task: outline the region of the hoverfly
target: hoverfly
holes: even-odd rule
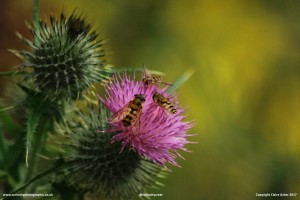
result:
[[[145,86],[154,85],[158,86],[159,84],[172,85],[172,84],[166,82],[162,82],[162,77],[160,76],[152,76],[152,74],[150,72],[146,71],[145,70],[145,74],[143,78],[142,77],[142,81]]]
[[[145,101],[145,97],[141,94],[135,94],[133,99],[128,103],[120,110],[116,112],[108,122],[111,123],[121,122],[124,127],[126,128],[131,126],[134,134],[138,133],[139,129],[139,121],[140,123],[139,117],[142,111],[143,104]]]
[[[160,107],[163,108],[165,114],[167,115],[172,114],[176,114],[177,112],[177,111],[174,106],[169,100],[169,99],[165,97],[157,92],[154,92],[153,97],[152,95],[153,101],[153,102],[155,105]]]

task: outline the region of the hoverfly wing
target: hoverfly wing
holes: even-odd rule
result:
[[[146,69],[144,65],[144,78],[147,77],[151,77],[152,75],[150,71],[151,70]]]
[[[167,118],[171,116],[172,114],[172,112],[166,108],[160,106],[156,104],[158,108],[158,116],[160,116],[164,118]]]
[[[108,123],[113,123],[122,121],[130,111],[132,109],[129,106],[130,102],[128,103],[121,109],[114,114],[108,121]]]
[[[152,113],[151,116],[152,116],[150,120],[149,118],[150,121],[155,121],[165,116],[164,111],[165,113],[164,109],[155,102],[153,102],[149,105],[146,115],[150,114],[148,113]],[[156,114],[153,114],[154,113]]]
[[[164,82],[158,81],[159,84],[165,84],[163,85],[173,86],[173,84],[166,82]]]
[[[151,112],[155,111],[155,109],[156,109],[160,106],[155,102],[151,102],[153,103],[149,104],[148,111]]]
[[[139,133],[140,129],[140,117],[138,116],[136,120],[135,120],[131,126],[132,126],[132,132],[135,136],[136,135]]]
[[[161,109],[163,110],[163,114],[165,117],[169,117],[173,114],[176,114],[172,112],[171,111],[166,109]]]

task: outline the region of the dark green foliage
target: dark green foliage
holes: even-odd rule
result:
[[[102,47],[102,42],[97,40],[97,32],[90,32],[91,25],[86,23],[82,17],[73,14],[67,17],[63,12],[58,20],[51,14],[49,24],[42,21],[39,23],[35,22],[34,30],[28,25],[33,36],[33,41],[28,40],[18,33],[17,35],[27,44],[30,49],[29,51],[11,51],[23,59],[23,63],[19,67],[19,72],[27,72],[19,86],[27,95],[26,99],[22,103],[28,110],[26,134],[26,164],[30,153],[31,144],[40,121],[47,121],[45,125],[50,127],[47,131],[42,125],[44,131],[38,134],[43,134],[52,130],[53,122],[62,122],[64,117],[65,107],[64,105],[66,100],[76,100],[83,97],[82,92],[90,87],[95,83],[100,83],[106,80],[110,71],[109,66],[104,66],[102,58],[104,54]]]
[[[78,110],[75,101],[84,97],[83,92],[92,88],[94,84],[100,84],[106,81],[113,72],[110,65],[103,64],[104,51],[102,47],[103,42],[97,39],[97,33],[91,30],[91,25],[82,17],[74,13],[68,16],[62,13],[58,19],[51,15],[49,22],[38,21],[38,1],[34,0],[34,11],[33,28],[28,25],[33,37],[32,41],[17,33],[18,37],[26,43],[28,50],[18,51],[10,50],[23,60],[17,71],[0,73],[0,76],[10,76],[21,75],[22,79],[17,85],[13,97],[17,99],[14,105],[6,108],[14,108],[18,116],[14,120],[5,112],[0,113],[0,160],[2,164],[0,168],[1,185],[0,189],[1,193],[31,193],[43,191],[51,192],[61,199],[79,199],[104,197],[108,199],[130,199],[137,197],[139,193],[145,193],[146,187],[155,187],[161,184],[154,179],[158,177],[162,178],[167,173],[161,167],[141,157],[129,148],[121,152],[121,142],[111,143],[112,137],[118,132],[108,130],[107,119],[107,111],[100,106],[100,112],[89,108],[88,113],[78,112],[74,114],[73,110]],[[64,144],[64,152],[63,157],[57,153],[62,149],[50,149],[61,140]],[[56,133],[63,130],[62,136]],[[20,127],[16,124],[21,124],[27,127]],[[28,166],[25,166],[25,155]]]

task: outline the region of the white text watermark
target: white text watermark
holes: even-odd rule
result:
[[[256,196],[259,197],[296,197],[298,193],[256,193]]]
[[[3,197],[52,197],[53,195],[52,193],[46,194],[48,193],[19,193],[15,194],[3,194]]]
[[[146,193],[140,193],[139,195],[140,197],[144,196],[155,197],[163,196],[163,194],[159,193],[161,194],[157,194],[149,193],[150,194]]]

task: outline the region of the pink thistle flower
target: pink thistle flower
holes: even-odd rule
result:
[[[190,122],[184,122],[185,116],[183,114],[184,110],[179,107],[175,97],[168,94],[165,91],[154,84],[145,85],[142,81],[137,81],[134,74],[132,81],[125,72],[123,75],[115,74],[112,80],[104,86],[106,93],[105,98],[99,97],[102,102],[114,115],[124,108],[137,94],[142,96],[145,100],[142,105],[142,109],[135,121],[129,126],[124,126],[122,120],[119,122],[109,122],[113,129],[121,132],[113,137],[113,141],[122,141],[122,149],[128,147],[139,153],[140,156],[150,159],[156,163],[164,166],[167,161],[175,166],[179,166],[175,161],[176,156],[183,157],[176,151],[178,150],[189,151],[185,148],[185,144],[190,143],[187,139],[189,135],[185,132],[194,125]],[[154,102],[153,95],[156,91],[170,101],[177,112],[166,114],[168,111]],[[146,72],[144,72],[142,77],[146,77]]]

